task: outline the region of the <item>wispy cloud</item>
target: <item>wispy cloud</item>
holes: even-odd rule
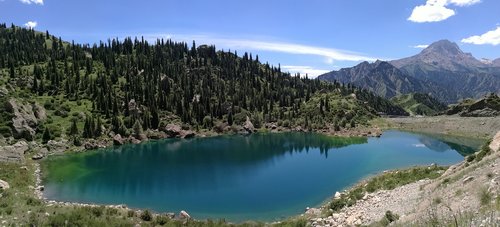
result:
[[[199,44],[200,42],[208,44],[214,44],[222,48],[252,50],[256,50],[276,52],[304,55],[314,55],[324,57],[327,62],[333,63],[334,60],[339,61],[374,61],[378,58],[368,56],[360,53],[344,50],[305,45],[293,43],[252,40],[248,39],[237,39],[221,38],[203,35],[182,35],[160,34],[150,34],[143,37],[150,39],[162,38],[170,38],[174,40],[185,41],[195,40]]]
[[[21,2],[25,4],[32,4],[43,5],[44,3],[44,1],[42,0],[18,0]]]
[[[422,49],[428,48],[427,47],[430,45],[423,44],[421,45],[410,46],[413,48]]]
[[[23,25],[26,27],[32,29],[36,27],[38,23],[35,21],[29,21]]]
[[[476,4],[480,2],[480,0],[427,0],[425,5],[421,5],[417,6],[413,9],[412,13],[408,19],[410,21],[418,23],[433,22],[437,22],[445,20],[452,16],[456,14],[455,10],[449,8],[450,5],[453,5],[461,7],[468,6]]]
[[[495,29],[496,30],[489,31],[481,35],[478,35],[472,36],[468,38],[462,39],[461,42],[466,43],[474,44],[478,45],[482,45],[486,44],[495,45],[495,46],[500,44],[500,26]]]
[[[302,77],[307,75],[310,78],[315,78],[319,76],[320,75],[330,72],[331,70],[320,69],[316,69],[310,66],[303,66],[287,65],[283,65],[285,66],[281,66],[282,71],[289,72],[293,74],[300,73]],[[339,67],[334,67],[337,68]]]

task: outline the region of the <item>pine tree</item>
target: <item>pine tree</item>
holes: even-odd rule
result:
[[[77,120],[75,117],[73,120],[72,118],[72,123],[70,127],[69,134],[69,135],[74,136],[78,135],[79,133],[77,125]]]
[[[50,140],[52,139],[52,136],[49,128],[47,127],[45,127],[42,137],[42,142],[45,144]]]
[[[138,137],[139,136],[142,134],[143,134],[143,130],[142,125],[140,121],[141,120],[136,120],[132,128],[133,128],[134,134],[134,136]]]

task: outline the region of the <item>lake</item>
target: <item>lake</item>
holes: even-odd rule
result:
[[[340,191],[371,175],[379,173],[385,170],[430,164],[449,165],[463,161],[463,155],[471,153],[480,145],[481,141],[468,141],[464,144],[462,138],[439,137],[396,131],[387,131],[379,138],[339,138],[311,133],[275,133],[255,134],[248,136],[220,136],[208,138],[182,139],[169,139],[134,145],[126,145],[82,153],[51,157],[42,163],[44,191],[44,196],[50,200],[102,204],[125,204],[131,208],[148,209],[158,212],[178,212],[185,209],[195,219],[214,219],[223,218],[227,220],[237,222],[249,220],[272,221],[303,213],[305,208],[317,206],[332,196],[336,191]]]

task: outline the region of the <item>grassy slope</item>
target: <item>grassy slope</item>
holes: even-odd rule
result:
[[[402,107],[407,111],[413,115],[434,115],[441,111],[445,110],[446,106],[440,103],[436,100],[430,96],[423,94],[410,93],[412,94],[408,94],[397,96],[391,99],[392,102]]]

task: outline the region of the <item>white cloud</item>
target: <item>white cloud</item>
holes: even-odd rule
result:
[[[430,45],[414,45],[416,46],[411,46],[411,47],[419,49],[424,49],[428,47]]]
[[[42,5],[44,4],[43,0],[18,0],[21,2],[25,4],[35,4]]]
[[[194,40],[199,44],[201,43],[214,44],[221,48],[227,48],[241,50],[255,50],[276,52],[305,55],[314,55],[323,57],[327,59],[326,62],[333,62],[334,60],[341,61],[376,61],[378,58],[366,56],[366,55],[350,51],[328,48],[304,45],[300,44],[281,42],[257,41],[258,40],[240,39],[216,38],[204,35],[182,35],[160,34],[151,34],[143,36],[150,40],[155,40],[156,38],[167,37],[174,40],[191,42],[189,41]]]
[[[26,27],[32,29],[36,27],[37,26],[37,22],[35,21],[29,21],[23,25]]]
[[[421,23],[428,22],[436,22],[444,20],[454,15],[455,15],[455,11],[451,9],[446,8],[444,4],[441,4],[435,1],[429,0],[428,0],[425,5],[416,6],[413,10],[412,13],[408,19],[409,20],[413,22]]]
[[[500,27],[497,27],[495,30],[489,31],[481,35],[472,36],[468,38],[462,39],[461,42],[466,43],[474,44],[478,45],[482,45],[486,44],[495,45],[495,46],[500,44]]]
[[[290,72],[291,74],[300,73],[302,77],[306,77],[306,73],[309,78],[315,78],[322,74],[330,72],[331,70],[316,69],[310,66],[300,66],[288,65],[284,65],[286,66],[281,66],[282,71],[286,72]]]
[[[479,3],[481,0],[427,0],[427,2],[423,5],[416,6],[413,10],[412,13],[408,19],[410,21],[419,23],[430,22],[437,22],[445,20],[452,16],[456,15],[455,10],[448,8],[449,5],[453,5],[461,7],[468,6]]]
[[[449,0],[449,3],[454,4],[458,6],[467,6],[479,3],[482,1],[480,0]]]

